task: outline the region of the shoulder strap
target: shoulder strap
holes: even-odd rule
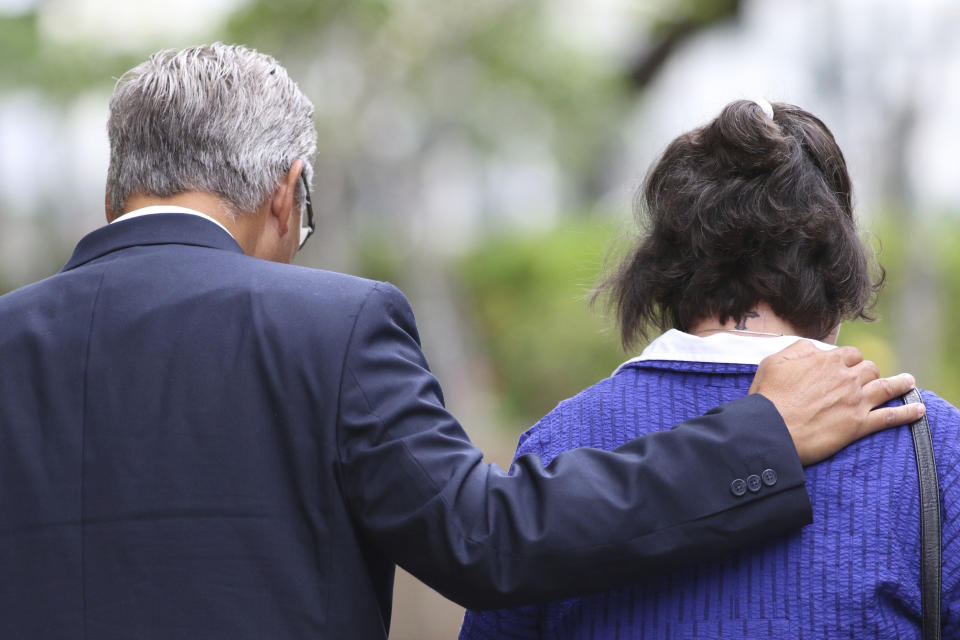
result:
[[[928,420],[925,415],[911,425],[911,428],[919,477],[921,516],[921,567],[922,627],[924,640],[939,640],[941,636],[940,613],[941,581],[941,525],[940,502],[936,465]],[[915,388],[902,397],[904,404],[923,402],[919,393]]]

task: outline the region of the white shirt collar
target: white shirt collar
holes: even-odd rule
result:
[[[726,333],[720,332],[704,337],[695,336],[672,328],[660,336],[649,344],[640,355],[621,364],[617,371],[629,363],[654,360],[669,361],[680,361],[758,365],[762,359],[787,347],[799,340],[807,340],[822,350],[834,349],[835,345],[796,336],[781,336],[773,337]]]
[[[157,205],[152,205],[128,212],[113,220],[110,224],[142,216],[163,213],[174,213],[194,215],[205,219],[215,224],[233,237],[225,226],[215,219],[208,215],[195,210],[179,206]]]

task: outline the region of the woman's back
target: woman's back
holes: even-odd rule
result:
[[[843,154],[825,123],[793,104],[741,101],[730,102],[713,121],[674,138],[649,172],[637,200],[643,233],[618,266],[600,286],[616,316],[624,346],[629,349],[652,328],[670,329],[618,372],[558,406],[522,437],[517,454],[537,453],[545,464],[562,451],[579,446],[613,448],[630,438],[664,428],[746,394],[759,361],[801,336],[834,343],[841,321],[870,317],[871,301],[884,280],[857,231],[853,214],[852,186]],[[910,431],[903,428],[876,433],[805,471],[815,521],[800,532],[753,549],[717,558],[690,558],[690,567],[613,592],[530,608],[467,615],[461,638],[701,638],[920,638],[919,488]],[[956,554],[960,489],[955,462],[960,444],[960,412],[931,393],[924,393],[939,471],[943,519],[943,637],[960,638],[960,560]],[[731,468],[733,493],[778,491],[775,470]],[[698,469],[676,469],[673,482],[696,477]],[[870,375],[871,364],[862,362],[861,375]]]
[[[657,638],[919,638],[920,605],[918,480],[910,431],[900,427],[870,436],[821,463],[807,468],[807,486],[814,509],[814,524],[789,537],[611,592],[539,606],[488,612],[468,612],[460,638]],[[560,452],[580,446],[612,449],[631,438],[664,428],[746,394],[755,370],[756,354],[744,357],[743,350],[730,351],[732,344],[751,344],[750,350],[777,349],[782,339],[721,335],[724,347],[708,347],[719,341],[670,331],[653,344],[646,354],[671,353],[670,359],[645,359],[627,363],[615,374],[562,403],[522,436],[517,455],[537,453],[545,466]],[[955,551],[957,544],[960,476],[954,464],[960,445],[960,411],[930,392],[924,392],[940,476],[943,517],[943,604],[944,637],[960,637],[960,617],[954,611],[960,598],[960,559]],[[677,354],[676,341],[708,345],[705,356]],[[695,475],[697,469],[683,469],[678,475]]]

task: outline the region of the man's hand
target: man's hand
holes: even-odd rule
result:
[[[864,360],[858,348],[841,347],[825,352],[806,341],[800,340],[789,347],[764,359],[760,365],[749,392],[761,394],[773,402],[787,425],[803,465],[808,465],[827,458],[854,441],[882,429],[915,421],[925,412],[922,404],[916,404],[874,409],[889,400],[904,394],[915,386],[912,375],[902,374],[889,378],[880,378],[878,369],[874,363]]]

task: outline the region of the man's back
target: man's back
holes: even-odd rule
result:
[[[918,483],[912,441],[908,428],[887,430],[858,442],[824,462],[806,469],[815,522],[801,531],[766,544],[614,591],[539,606],[467,613],[461,639],[515,638],[574,639],[653,638],[660,640],[695,638],[920,638]],[[675,421],[747,394],[756,366],[713,362],[651,360],[628,363],[614,375],[561,404],[522,436],[517,455],[536,452],[546,466],[560,452],[578,446],[617,447],[623,440],[668,427]],[[957,542],[960,475],[953,463],[959,451],[960,412],[930,392],[924,392],[939,469],[943,515],[944,638],[960,634],[960,618],[955,611],[960,595],[960,559],[955,551]],[[697,469],[677,469],[678,474],[696,476]]]
[[[360,279],[250,259],[219,228],[194,216],[174,215],[120,223],[96,232],[114,239],[84,259],[80,249],[64,273],[0,298],[0,389],[0,503],[5,541],[0,550],[4,578],[0,593],[0,612],[7,637],[179,637],[312,637],[350,620],[358,638],[384,632],[376,610],[389,596],[389,583],[370,584],[367,568],[392,572],[392,564],[363,556],[354,536],[332,535],[352,528],[332,472],[336,462],[335,428],[340,372],[353,321],[374,284]],[[329,608],[331,576],[350,597]]]

